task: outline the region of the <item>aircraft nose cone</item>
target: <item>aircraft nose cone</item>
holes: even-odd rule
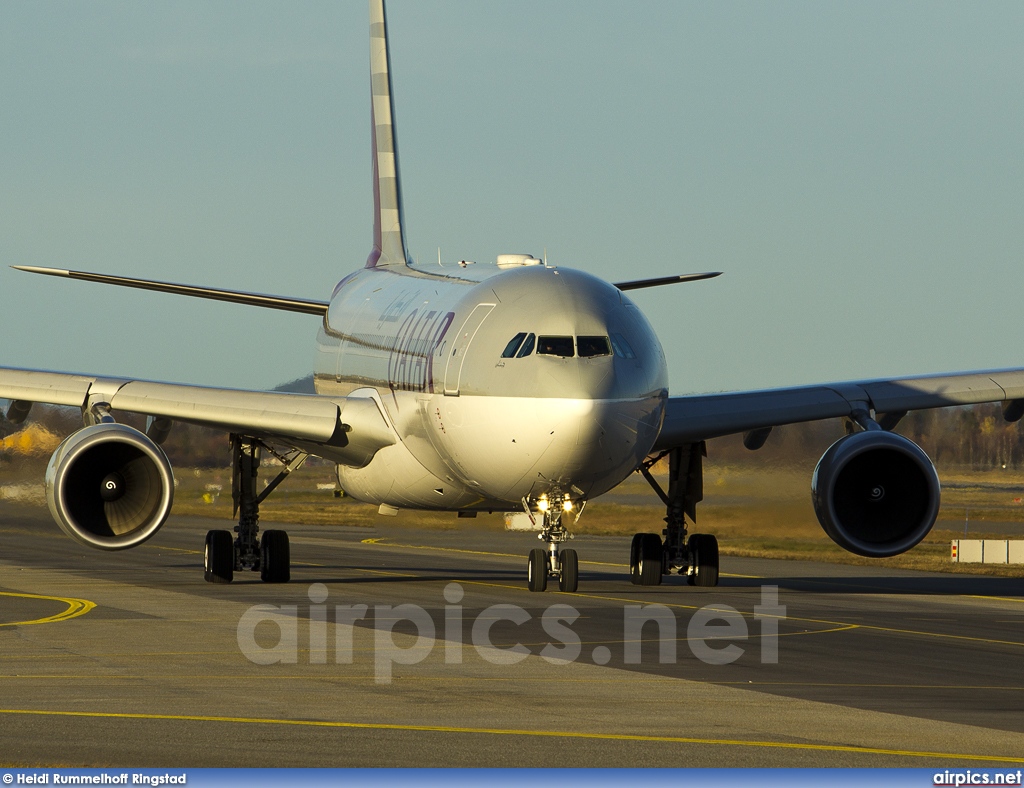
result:
[[[438,434],[454,471],[471,486],[496,499],[516,501],[542,487],[558,486],[566,491],[575,486],[585,496],[599,495],[615,485],[639,464],[653,445],[661,419],[663,402],[659,397],[630,400],[596,400],[581,398],[460,397],[443,400],[436,421],[447,428]]]
[[[564,423],[560,440],[556,434],[534,469],[536,477],[562,481],[563,486],[571,485],[588,497],[599,495],[617,484],[637,466],[648,453],[656,437],[661,415],[660,401],[650,400],[589,400],[590,407],[579,411],[572,423]]]

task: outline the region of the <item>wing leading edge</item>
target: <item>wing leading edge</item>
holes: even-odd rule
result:
[[[325,316],[329,306],[328,302],[230,290],[218,289],[189,285],[70,270],[31,266],[10,266],[16,270],[45,275],[175,294],[301,313]]]
[[[99,404],[115,410],[171,419],[258,437],[275,439],[351,466],[364,467],[379,449],[395,442],[394,434],[374,400],[368,397],[326,397],[315,395],[237,390],[7,368],[0,368],[0,397],[19,403],[42,403],[79,407],[85,412]],[[22,406],[15,412],[28,410]]]
[[[665,420],[654,450],[659,451],[712,438],[789,424],[831,418],[850,417],[864,411],[890,415],[896,418],[912,410],[1005,401],[1007,418],[1015,420],[1024,405],[1024,368],[886,380],[859,381],[822,385],[757,391],[670,397],[667,403]]]
[[[697,281],[713,278],[720,276],[722,272],[708,272],[706,273],[686,274],[624,282],[614,283],[615,287],[622,291],[626,291],[667,285],[672,284]]]

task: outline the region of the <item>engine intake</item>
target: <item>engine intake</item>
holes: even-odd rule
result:
[[[99,549],[118,550],[137,546],[155,534],[167,518],[172,504],[174,483],[170,464],[161,449],[141,432],[125,425],[114,423],[103,423],[84,428],[72,434],[55,451],[46,471],[46,495],[51,514],[64,532],[84,545]]]
[[[846,436],[835,443],[824,453],[815,470],[812,481],[812,498],[816,514],[826,533],[844,549],[865,557],[886,557],[903,553],[918,544],[930,531],[937,516],[940,498],[940,485],[934,466],[924,451],[910,440],[890,432],[874,430]]]

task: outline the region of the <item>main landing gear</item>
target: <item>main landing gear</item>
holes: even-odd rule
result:
[[[630,576],[633,584],[646,586],[661,585],[663,575],[675,572],[686,576],[689,585],[712,587],[718,585],[719,569],[718,543],[715,536],[708,534],[687,534],[686,516],[696,524],[696,505],[703,497],[702,460],[706,453],[706,445],[701,442],[676,447],[644,463],[639,469],[666,506],[665,528],[660,535],[652,533],[639,533],[633,536],[630,551]],[[667,454],[669,458],[669,486],[667,495],[650,472],[650,468]]]
[[[528,588],[532,592],[542,592],[546,590],[548,577],[557,578],[559,591],[574,593],[578,587],[578,555],[574,549],[559,550],[559,544],[574,538],[563,525],[563,516],[574,508],[567,493],[564,497],[555,489],[551,494],[542,495],[533,503],[543,518],[542,531],[537,537],[546,543],[547,548],[535,548],[529,553],[527,571]],[[532,520],[534,516],[529,500],[523,499],[524,507]]]
[[[232,434],[232,493],[235,511],[239,518],[234,530],[236,538],[227,530],[212,530],[207,533],[204,554],[204,578],[209,583],[231,583],[235,571],[246,570],[259,571],[261,580],[273,583],[284,583],[290,580],[290,549],[287,533],[282,530],[268,530],[259,535],[259,506],[288,475],[302,465],[308,455],[300,450],[284,457],[258,439]],[[265,449],[282,462],[284,469],[258,494],[257,487],[261,448]]]

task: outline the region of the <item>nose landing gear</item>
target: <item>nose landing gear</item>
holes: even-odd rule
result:
[[[546,543],[547,549],[535,548],[529,553],[527,572],[528,587],[531,592],[542,592],[546,589],[548,576],[557,578],[559,591],[573,594],[578,588],[578,555],[574,549],[559,549],[560,544],[572,539],[573,535],[563,525],[563,516],[575,507],[567,494],[563,495],[556,489],[550,495],[546,494],[539,497],[532,504],[527,498],[523,500],[524,509],[534,518],[533,511],[535,507],[543,517],[542,528],[538,538]],[[583,505],[581,503],[576,520],[582,512]]]

